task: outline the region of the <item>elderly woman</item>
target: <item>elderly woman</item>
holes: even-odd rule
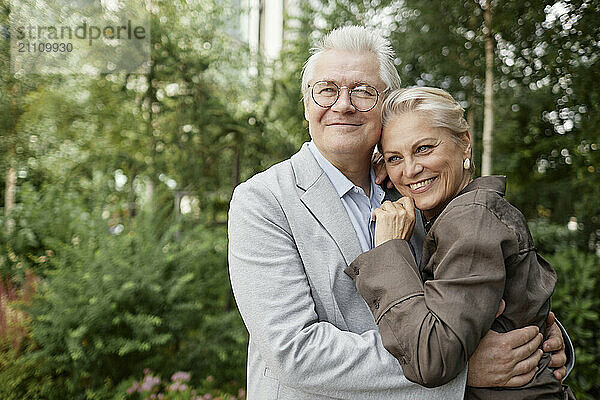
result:
[[[460,106],[450,95],[441,89],[421,87],[396,91],[389,96],[383,106],[383,131],[380,145],[389,177],[403,197],[396,203],[386,202],[374,214],[376,248],[358,257],[346,270],[369,305],[378,324],[386,349],[399,360],[408,379],[428,387],[439,386],[449,381],[462,371],[481,339],[489,329],[504,332],[534,324],[545,336],[551,296],[556,282],[555,271],[536,251],[525,219],[521,212],[504,199],[506,178],[501,176],[472,178],[473,168],[470,134]],[[570,390],[555,379],[549,365],[550,355],[544,353],[532,382],[516,389],[466,388],[467,399],[561,399],[574,398]],[[420,263],[416,263],[408,243],[414,224],[414,203],[422,212],[427,234]],[[507,307],[500,316],[495,315],[503,298]]]

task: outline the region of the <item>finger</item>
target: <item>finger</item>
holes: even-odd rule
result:
[[[381,163],[374,166],[376,176],[375,181],[376,184],[379,184],[385,180],[388,175],[384,163]]]
[[[518,360],[523,360],[527,358],[533,354],[538,348],[540,346],[543,339],[543,334],[539,333],[530,341],[523,345],[519,347],[514,349],[515,359]]]
[[[393,210],[394,208],[393,204],[389,200],[385,200],[381,205],[380,209],[384,211],[386,211]]]
[[[566,367],[562,367],[555,370],[554,373],[555,378],[561,381],[566,377],[566,373],[567,373]]]
[[[373,165],[380,164],[381,161],[383,161],[383,156],[379,151],[375,151],[372,156],[372,163]]]
[[[563,349],[563,343],[562,338],[552,337],[552,336],[546,340],[543,345],[543,347],[544,351],[549,352],[549,353],[559,351]]]
[[[537,349],[536,351],[527,358],[517,363],[513,369],[513,373],[516,375],[524,375],[529,373],[533,370],[535,370],[537,366],[543,355],[543,351],[541,349]]]
[[[550,367],[557,368],[565,366],[567,359],[566,354],[563,350],[558,352],[551,355],[551,360],[549,364]]]
[[[387,184],[387,188],[390,189],[392,189],[394,186],[393,182],[390,180],[388,180]]]
[[[411,197],[405,196],[398,200],[403,202],[402,203],[402,204],[407,211],[408,211],[410,215],[414,216],[415,212],[414,205],[414,201]]]
[[[548,331],[548,339],[544,342],[543,347],[544,351],[549,352],[554,352],[562,350],[564,347],[564,341],[562,336],[562,332],[560,330],[557,325],[552,325]]]
[[[372,217],[373,217],[375,221],[379,218],[384,214],[384,211],[380,208],[376,208],[372,213]]]
[[[393,204],[395,212],[399,215],[403,215],[407,213],[407,211],[403,205],[403,204],[397,201],[393,203]]]
[[[503,337],[509,348],[514,349],[520,348],[532,342],[532,340],[537,339],[539,333],[539,329],[536,325],[532,325],[522,328],[513,330],[502,334]],[[526,356],[521,358],[523,359],[530,355],[539,345],[539,342]]]
[[[546,324],[547,328],[549,328],[554,324],[556,317],[555,319],[555,315],[551,310],[548,315],[546,320]]]
[[[502,299],[501,299],[499,308],[497,312],[496,317],[497,318],[504,312],[506,304],[504,300]]]
[[[517,387],[522,386],[526,384],[532,380],[534,376],[537,371],[537,366],[534,370],[526,374],[515,376],[510,379],[506,382],[504,386],[507,387]]]

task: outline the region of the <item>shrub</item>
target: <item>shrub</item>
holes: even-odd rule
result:
[[[26,378],[55,380],[64,393],[45,395],[46,399],[104,399],[112,396],[118,383],[141,372],[145,365],[162,374],[179,369],[195,371],[200,376],[213,375],[218,385],[234,387],[243,384],[245,355],[246,333],[238,314],[231,306],[226,263],[226,235],[224,226],[198,226],[186,232],[179,231],[179,225],[173,224],[173,228],[156,227],[151,217],[139,215],[131,226],[119,235],[111,235],[104,231],[88,235],[88,239],[72,245],[64,244],[57,248],[46,277],[39,285],[39,295],[28,309],[32,316],[31,335],[37,346],[23,357],[21,365],[38,362],[40,367],[32,374],[26,374]],[[31,382],[24,382],[17,390],[31,390]],[[32,392],[21,392],[22,398],[32,398]]]
[[[163,381],[160,377],[153,374],[150,369],[145,369],[143,378],[139,381],[127,381],[120,385],[121,391],[115,396],[114,400],[152,400],[156,399],[167,400],[238,400],[245,399],[245,392],[242,388],[238,390],[237,395],[233,395],[214,388],[213,387],[214,378],[209,376],[201,382],[199,387],[194,387],[190,385],[190,381],[191,373],[179,371],[173,374],[170,381]]]
[[[579,231],[569,231],[565,226],[552,224],[544,219],[530,223],[530,228],[538,250],[553,266],[557,273],[558,279],[552,298],[552,309],[568,332],[575,349],[576,362],[573,370],[565,382],[572,388],[578,400],[590,400],[600,398],[600,383],[597,379],[600,375],[600,322],[599,318],[600,304],[600,258],[594,254],[584,250],[585,236]]]
[[[600,398],[600,383],[598,379],[600,375],[600,320],[598,315],[600,308],[600,258],[593,254],[583,252],[574,248],[566,248],[553,254],[546,255],[547,260],[554,266],[558,276],[558,282],[552,298],[552,308],[563,325],[567,330],[575,348],[576,364],[566,382],[574,391],[578,400],[595,399]]]

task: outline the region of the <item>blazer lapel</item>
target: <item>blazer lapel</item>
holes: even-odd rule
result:
[[[320,167],[305,143],[300,151],[291,158],[294,171],[296,175],[297,186],[306,192],[300,196],[301,200],[334,240],[338,246],[347,264],[349,264],[362,253],[360,243],[346,211],[336,191],[327,176]]]

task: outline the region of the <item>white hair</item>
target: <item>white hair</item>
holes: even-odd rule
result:
[[[339,50],[359,52],[371,52],[377,57],[379,64],[379,71],[381,80],[392,90],[398,89],[401,84],[400,78],[394,64],[394,52],[389,41],[385,38],[373,31],[361,26],[345,26],[333,30],[317,43],[315,47],[310,50],[312,54],[305,63],[302,73],[301,91],[304,93],[308,87],[308,83],[313,77],[315,66],[318,59],[323,53],[329,50]]]
[[[468,131],[469,127],[464,117],[464,110],[460,105],[449,93],[442,89],[430,87],[413,87],[415,88],[402,89],[396,90],[389,94],[382,106],[382,127],[384,128],[394,117],[411,112],[419,112],[428,120],[432,127],[448,129],[454,141],[461,146],[465,146],[465,133]],[[470,171],[474,170],[473,160],[471,160],[471,166]]]

